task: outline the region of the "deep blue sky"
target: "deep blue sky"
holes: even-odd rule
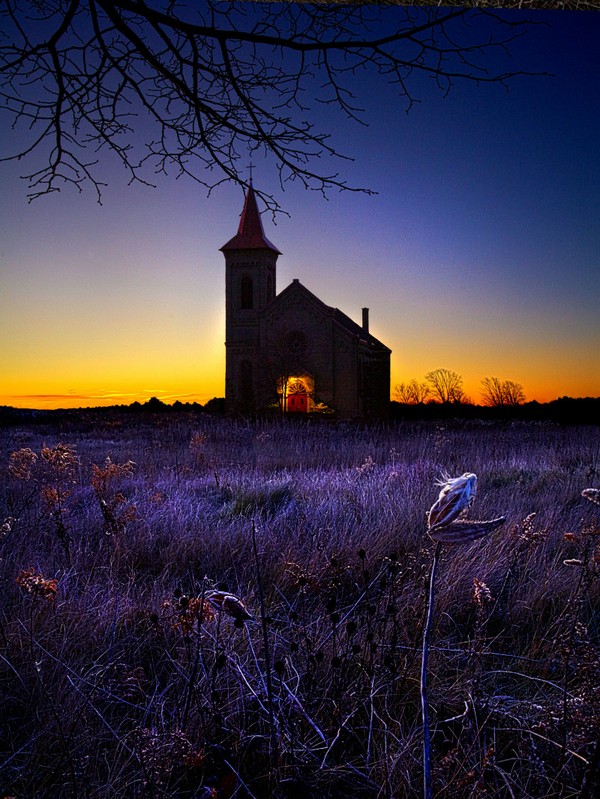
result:
[[[492,375],[522,382],[528,399],[548,400],[561,395],[600,395],[600,157],[600,15],[588,12],[533,12],[539,25],[511,48],[515,68],[556,73],[554,77],[517,77],[507,93],[501,86],[457,85],[446,99],[424,83],[420,102],[407,115],[390,90],[371,77],[358,77],[353,84],[369,127],[353,124],[325,108],[316,120],[332,131],[338,148],[356,160],[342,167],[350,184],[372,187],[378,194],[332,193],[327,201],[295,184],[280,192],[271,163],[255,161],[254,186],[274,192],[290,217],[264,215],[265,234],[280,249],[278,291],[295,276],[322,299],[359,321],[361,306],[371,307],[371,331],[392,348],[392,383],[406,381],[442,366],[463,374],[467,393],[478,402],[480,378]],[[107,162],[110,184],[99,206],[91,189],[82,195],[66,190],[28,205],[21,164],[0,164],[0,337],[0,403],[36,406],[91,404],[149,397],[205,399],[224,393],[224,268],[218,248],[234,234],[244,198],[235,185],[216,190],[209,198],[199,185],[162,177],[154,190],[126,184],[126,176]]]

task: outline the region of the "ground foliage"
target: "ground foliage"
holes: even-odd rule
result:
[[[426,512],[438,493],[434,482],[443,472],[478,474],[477,517],[507,516],[506,524],[483,542],[443,551],[429,661],[429,683],[435,797],[561,797],[595,795],[600,719],[600,656],[597,619],[600,515],[598,488],[600,429],[539,423],[456,420],[410,421],[370,429],[347,423],[244,422],[183,412],[131,416],[123,412],[77,417],[11,425],[0,432],[0,572],[3,600],[0,610],[0,787],[7,797],[214,797],[415,797],[422,788],[419,659],[427,579],[434,543],[426,536]]]

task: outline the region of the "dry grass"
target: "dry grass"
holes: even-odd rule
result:
[[[600,662],[597,626],[600,508],[580,491],[599,486],[599,428],[562,428],[546,424],[408,423],[389,429],[345,425],[245,424],[183,414],[134,418],[116,415],[59,429],[16,427],[0,430],[0,574],[4,596],[0,614],[0,795],[20,797],[159,798],[294,797],[415,797],[422,782],[419,680],[419,656],[428,569],[434,544],[426,535],[426,512],[437,495],[435,481],[443,472],[478,474],[477,516],[507,515],[505,526],[482,541],[442,553],[429,662],[434,797],[564,797],[594,794],[597,787]],[[239,599],[256,622],[220,610],[216,590]],[[256,559],[251,523],[256,525]]]

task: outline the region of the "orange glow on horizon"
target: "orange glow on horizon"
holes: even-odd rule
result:
[[[128,406],[136,402],[143,404],[154,397],[166,404],[171,405],[177,401],[184,403],[197,403],[203,405],[215,396],[222,396],[218,393],[195,393],[169,394],[158,392],[134,393],[115,393],[91,395],[79,394],[64,394],[0,395],[0,406],[8,406],[21,409],[44,410],[91,408],[98,407],[107,407],[120,405]]]
[[[171,405],[176,402],[205,404],[211,399],[225,396],[223,381],[217,378],[210,381],[199,380],[198,388],[186,386],[179,390],[175,388],[145,388],[126,391],[95,389],[91,390],[45,393],[33,390],[29,393],[19,392],[0,394],[0,406],[8,406],[21,409],[46,410],[87,408],[117,406],[128,406],[136,402],[144,404],[154,397],[167,405]],[[535,401],[542,403],[550,402],[564,396],[576,398],[585,397],[597,397],[599,393],[593,391],[591,385],[587,391],[585,385],[574,384],[574,390],[565,390],[558,393],[549,390],[541,383],[536,387],[525,388],[526,402]],[[480,386],[478,382],[470,383],[464,382],[466,398],[476,405],[481,405]],[[400,382],[409,382],[412,377],[392,376],[391,399],[394,400],[394,387]]]
[[[134,348],[121,359],[108,357],[107,352],[119,352],[117,341],[97,353],[89,368],[81,367],[81,352],[74,352],[49,360],[32,353],[27,363],[8,356],[8,367],[0,382],[0,405],[42,410],[104,407],[114,405],[130,405],[135,402],[143,404],[153,397],[169,405],[175,402],[204,404],[213,398],[225,396],[225,349],[220,336],[214,338],[210,346],[200,347],[196,341],[187,342],[170,354],[168,345],[157,343],[152,357],[144,357],[144,353]],[[463,385],[466,397],[476,405],[481,404],[481,379],[489,375],[522,383],[526,401],[549,402],[560,397],[600,397],[600,384],[597,376],[565,356],[550,363],[539,357],[530,364],[520,363],[518,351],[506,352],[501,360],[494,361],[492,352],[478,355],[476,364],[464,357],[468,367],[461,371],[459,358],[430,360],[432,356],[413,347],[404,351],[403,342],[383,331],[380,335],[393,349],[390,394],[393,401],[395,385],[414,379],[423,381],[427,372],[440,367],[452,369],[463,376]],[[60,352],[59,341],[53,342],[49,332],[48,344]],[[394,353],[397,361],[401,361],[402,370],[394,369]],[[495,365],[486,369],[487,359]],[[518,367],[510,368],[513,360]]]

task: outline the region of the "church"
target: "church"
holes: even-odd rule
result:
[[[225,258],[226,282],[226,385],[225,389],[226,411],[231,414],[253,414],[271,408],[289,414],[331,413],[338,418],[379,419],[387,417],[390,397],[390,349],[369,333],[369,309],[362,308],[362,324],[358,324],[336,308],[326,305],[297,279],[278,294],[276,286],[277,259],[281,253],[265,236],[254,190],[251,185],[247,192],[237,233],[221,249]]]

